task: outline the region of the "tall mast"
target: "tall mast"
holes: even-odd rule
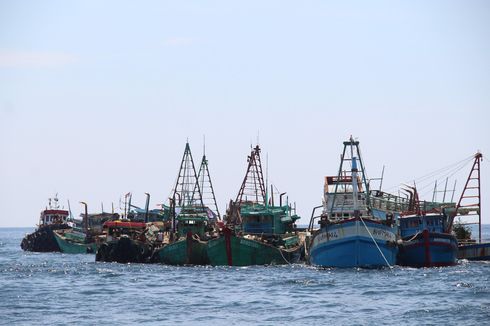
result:
[[[248,164],[247,171],[236,199],[235,202],[240,206],[243,201],[251,201],[260,204],[266,204],[266,191],[264,181],[262,168],[260,156],[260,148],[257,144],[257,146],[251,150],[251,154],[248,157]]]
[[[355,166],[355,174],[352,166],[350,174],[353,191],[359,192],[358,191],[362,190],[361,184],[363,184],[365,193],[366,203],[369,204],[369,184],[368,184],[364,166],[360,151],[359,141],[354,141],[352,135],[349,140],[344,142],[344,146],[343,151],[341,157],[341,161],[340,166],[338,172],[337,180],[332,198],[332,202],[330,211],[330,214],[333,214],[333,210],[335,206],[335,202],[336,196],[339,190],[339,183],[344,184],[341,186],[345,187],[348,177],[347,173],[344,173],[344,162],[349,161]],[[359,174],[361,177],[361,183],[360,183],[358,179]],[[350,153],[346,150],[350,147]]]
[[[179,207],[194,205],[199,205],[203,207],[201,188],[198,181],[190,147],[188,141],[186,143],[184,154],[181,163],[175,186],[173,190],[173,197],[177,202],[174,204]]]
[[[195,186],[194,193],[197,191],[199,186],[202,196],[202,201],[205,206],[209,208],[217,215],[219,220],[221,220],[221,218],[218,207],[209,171],[208,161],[204,152],[198,174],[198,181]]]
[[[448,225],[447,232],[451,232],[454,219],[460,211],[465,210],[465,215],[468,216],[469,215],[478,216],[478,222],[468,222],[463,224],[479,224],[479,243],[481,243],[481,194],[480,171],[480,165],[482,158],[482,154],[478,151],[474,156],[474,162],[471,170],[460,198],[456,207],[456,209],[451,218]]]

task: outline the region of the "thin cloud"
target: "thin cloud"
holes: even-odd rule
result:
[[[19,51],[5,50],[0,50],[0,68],[44,68],[64,66],[78,62],[78,57],[70,53],[56,52]]]
[[[195,43],[195,40],[191,38],[183,37],[171,37],[173,38],[169,38],[164,41],[164,44],[168,46],[186,46],[191,45]]]

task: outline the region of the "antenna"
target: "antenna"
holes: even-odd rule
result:
[[[70,219],[73,220],[72,211],[71,212],[70,202],[68,198],[67,203],[68,201],[68,207],[69,211]]]
[[[271,188],[271,192],[269,195],[268,180],[268,153],[266,153],[266,180],[265,184],[266,194],[266,198],[265,203],[266,201],[266,206],[270,205],[269,204],[269,200],[270,196],[273,196],[273,191]]]

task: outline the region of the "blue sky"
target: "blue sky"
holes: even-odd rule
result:
[[[243,2],[213,1],[103,1],[0,1],[0,188],[1,226],[34,226],[48,198],[58,191],[62,200],[70,199],[75,215],[81,211],[80,200],[88,201],[90,212],[100,211],[101,200],[107,208],[123,194],[131,190],[137,203],[144,207],[144,192],[152,193],[152,205],[167,199],[175,179],[187,138],[197,161],[202,154],[202,138],[206,134],[206,149],[219,206],[223,212],[228,199],[236,197],[246,166],[246,156],[257,137],[269,161],[269,179],[282,191],[287,191],[290,201],[295,201],[303,223],[307,223],[313,206],[320,204],[324,175],[336,174],[343,141],[351,135],[359,137],[369,177],[378,177],[384,164],[387,189],[458,161],[478,151],[490,154],[490,5],[485,1],[250,1]],[[490,223],[486,207],[490,191],[490,175],[486,160],[482,163],[483,221]],[[458,175],[458,196],[470,166]]]

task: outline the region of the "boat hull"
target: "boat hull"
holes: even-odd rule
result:
[[[169,265],[207,265],[209,262],[207,252],[207,242],[194,239],[187,237],[187,238],[168,244],[158,250],[155,255],[157,262]]]
[[[290,249],[283,249],[258,241],[225,233],[225,235],[215,239],[210,240],[207,247],[210,264],[214,266],[241,266],[260,265],[285,264],[298,262],[300,258],[302,246],[298,245]]]
[[[83,241],[78,242],[70,240],[65,237],[61,234],[57,232],[53,232],[56,241],[62,253],[73,254],[84,254],[88,253],[92,254],[96,252],[96,246],[95,242],[88,243],[84,243]]]
[[[26,251],[39,252],[60,252],[61,250],[55,238],[54,234],[54,230],[67,229],[71,228],[66,224],[52,224],[50,225],[42,226],[34,232],[26,235],[23,239],[21,243],[21,248]]]
[[[309,263],[321,267],[329,267],[350,268],[354,267],[373,268],[378,268],[395,265],[398,249],[396,245],[396,228],[385,225],[380,223],[365,219],[364,222],[369,230],[369,233],[360,219],[354,219],[326,225],[316,232],[311,241],[309,252]],[[369,234],[370,231],[373,239]]]
[[[151,251],[146,244],[136,240],[131,239],[128,237],[120,237],[122,238],[103,243],[97,248],[96,257],[96,261],[106,262],[129,263],[145,263],[150,261],[151,255]]]
[[[423,231],[410,239],[402,241],[399,249],[398,264],[403,266],[418,267],[433,267],[452,266],[457,264],[457,258],[458,246],[456,238],[450,234],[430,232],[427,230]]]
[[[458,248],[458,259],[477,260],[482,260],[486,261],[490,260],[490,243],[479,243],[481,244],[476,244],[460,245]]]

